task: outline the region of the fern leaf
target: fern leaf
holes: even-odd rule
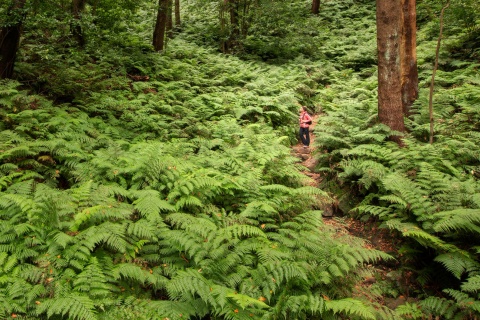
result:
[[[364,319],[375,319],[375,316],[371,309],[363,304],[361,301],[349,298],[338,300],[325,300],[325,306],[326,310],[331,310],[336,314],[338,313],[348,315],[358,316]]]

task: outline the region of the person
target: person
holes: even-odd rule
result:
[[[312,122],[312,117],[308,114],[306,106],[302,106],[300,110],[299,109],[300,115],[299,119],[300,125],[300,130],[299,132],[300,138],[304,148],[308,148],[310,144],[310,142],[309,127]]]

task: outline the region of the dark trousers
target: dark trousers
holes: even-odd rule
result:
[[[310,143],[309,128],[304,128],[300,127],[300,131],[299,132],[300,138],[304,146],[309,146]]]

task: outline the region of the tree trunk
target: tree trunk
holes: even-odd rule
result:
[[[429,96],[429,106],[430,128],[430,132],[429,143],[433,145],[434,128],[433,105],[433,101],[434,81],[436,72],[438,68],[439,52],[441,41],[443,34],[443,25],[444,11],[451,5],[449,0],[442,9],[440,16],[440,30],[436,48],[435,62],[431,80]]]
[[[410,114],[410,109],[413,103],[418,97],[418,75],[416,49],[416,0],[402,0],[402,12],[403,10],[402,19],[402,33],[400,49],[401,65],[402,102],[404,115],[408,117]]]
[[[161,51],[164,49],[165,35],[166,28],[167,22],[167,16],[168,6],[169,0],[159,0],[156,22],[153,35],[153,45],[155,51]]]
[[[166,33],[168,38],[173,38],[173,2],[172,0],[168,0],[167,14]]]
[[[228,0],[222,0],[220,4],[219,16],[220,20],[220,45],[222,53],[227,53],[229,49],[229,46],[227,38],[228,31],[227,26],[227,22],[225,16],[226,11],[227,13],[228,4]]]
[[[312,14],[318,15],[319,14],[320,4],[320,0],[312,0],[312,5],[311,10]]]
[[[174,9],[175,15],[175,26],[178,27],[181,25],[180,10],[180,0],[175,0],[175,11]]]
[[[239,17],[238,12],[238,1],[240,0],[228,0],[228,4],[230,13],[230,29],[231,29],[229,41],[230,47],[231,48],[236,46],[240,35]]]
[[[376,0],[377,39],[378,61],[378,113],[379,121],[394,130],[401,132],[405,132],[402,103],[401,81],[400,77],[399,46],[401,27],[400,29],[401,7],[400,2],[388,0]],[[399,136],[392,136],[391,139],[401,145],[401,140]]]
[[[15,61],[20,41],[22,25],[24,16],[21,12],[25,6],[26,0],[15,0],[12,6],[8,9],[7,14],[8,18],[12,18],[12,22],[0,29],[0,79],[11,78],[13,74]]]
[[[81,26],[81,15],[85,8],[86,2],[86,0],[73,0],[72,5],[72,12],[74,20],[71,26],[73,36],[77,39],[78,44],[82,47],[86,46],[85,45],[85,39]]]

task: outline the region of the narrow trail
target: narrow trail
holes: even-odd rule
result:
[[[395,252],[394,244],[392,243],[391,234],[385,229],[379,229],[374,223],[362,222],[347,216],[338,217],[334,217],[335,210],[333,204],[326,204],[323,210],[324,223],[333,227],[340,232],[346,232],[353,236],[365,239],[369,243],[368,247],[387,252]],[[310,148],[305,149],[299,141],[292,149],[292,153],[301,160],[301,164],[306,168],[303,173],[312,179],[312,186],[320,187],[323,178],[321,174],[315,172],[315,168],[319,162],[315,158],[316,147],[315,146],[315,139],[316,135],[315,130],[320,115],[316,114],[312,116],[312,124],[310,127]],[[340,219],[343,221],[338,221]]]
[[[388,253],[393,253],[397,251],[398,244],[390,232],[386,229],[379,229],[377,222],[368,221],[364,222],[342,214],[335,216],[336,212],[333,204],[325,204],[323,209],[324,224],[334,229],[336,233],[363,239],[365,240],[364,247],[379,250]],[[321,115],[313,115],[310,133],[310,148],[305,149],[300,141],[294,146],[292,146],[292,153],[301,160],[301,164],[305,167],[304,174],[312,179],[311,185],[317,187],[321,187],[323,177],[321,173],[316,173],[315,169],[319,161],[315,159],[316,148],[315,145],[315,139],[316,135],[315,128]],[[380,265],[375,268],[376,271],[363,279],[356,287],[358,290],[357,294],[363,295],[368,294],[368,288],[374,283],[378,281],[385,281],[388,273],[396,269],[394,265]],[[398,299],[388,298],[384,298],[380,299],[379,303],[392,308],[404,303],[406,298],[402,295]],[[402,278],[401,280],[405,285],[409,282]],[[406,291],[408,294],[408,287]]]

